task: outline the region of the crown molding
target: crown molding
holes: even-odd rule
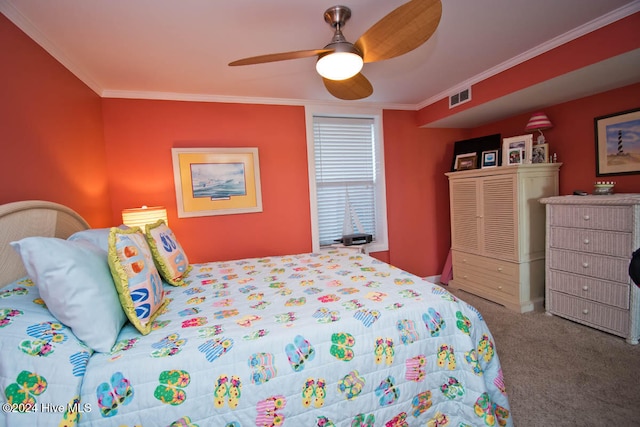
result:
[[[180,101],[199,102],[222,103],[258,104],[267,105],[308,106],[334,106],[345,107],[345,101],[341,100],[318,101],[295,99],[252,97],[243,97],[216,95],[194,94],[167,92],[125,91],[119,90],[104,90],[101,94],[102,98],[140,99],[155,100]],[[415,105],[398,104],[371,103],[360,101],[349,101],[348,104],[355,107],[364,107],[395,110],[415,110]]]

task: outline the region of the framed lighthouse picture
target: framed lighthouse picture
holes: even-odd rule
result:
[[[596,176],[640,174],[640,108],[594,118],[596,152]]]

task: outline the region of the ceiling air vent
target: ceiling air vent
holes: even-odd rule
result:
[[[471,100],[471,88],[469,87],[470,88],[466,88],[459,92],[449,97],[449,108],[452,108],[458,105],[462,104]]]

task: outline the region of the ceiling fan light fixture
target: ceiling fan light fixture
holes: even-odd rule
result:
[[[357,53],[345,51],[339,51],[326,54],[320,57],[316,64],[316,70],[324,78],[332,80],[345,80],[350,78],[359,73],[363,66],[363,57]]]
[[[364,62],[371,63],[400,56],[417,48],[427,41],[437,29],[442,13],[441,0],[411,0],[391,11],[362,34],[355,43],[348,42],[342,33],[342,29],[351,17],[351,11],[348,7],[339,5],[328,8],[324,14],[324,20],[334,31],[331,42],[322,49],[301,50],[262,55],[246,58],[231,62],[228,66],[248,65],[313,57],[317,57],[316,70],[323,78],[323,83],[328,92],[336,98],[344,100],[354,100],[366,98],[373,93],[373,85],[361,72]]]

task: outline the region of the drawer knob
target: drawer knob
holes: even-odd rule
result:
[[[466,279],[469,277],[466,275],[464,275],[463,278]]]
[[[497,288],[498,290],[502,290],[502,286],[500,284]]]
[[[463,263],[467,263],[467,260],[465,259],[462,260]]]
[[[582,310],[582,313],[586,315],[589,314],[589,310],[585,308],[585,309]]]
[[[587,262],[583,262],[582,266],[584,267],[582,268],[587,268],[589,267],[589,263]]]
[[[588,291],[589,289],[588,285],[585,285],[581,288],[585,291]]]
[[[498,267],[497,269],[500,273],[501,271],[502,273],[503,269],[502,267]]]
[[[590,220],[590,216],[588,215],[584,215],[584,217],[583,217],[585,221],[586,221]]]
[[[590,243],[589,239],[587,238],[584,239],[584,244],[587,245]]]

